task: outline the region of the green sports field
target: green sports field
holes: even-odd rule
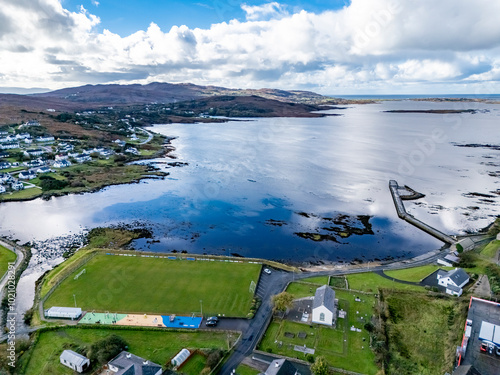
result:
[[[54,306],[74,306],[76,298],[77,306],[86,311],[104,311],[128,313],[184,314],[200,313],[202,307],[204,316],[219,314],[234,317],[245,317],[250,309],[253,296],[249,291],[251,281],[257,282],[261,265],[245,263],[232,263],[216,261],[194,261],[128,256],[98,255],[74,272],[61,283],[44,304],[45,309]],[[85,273],[74,279],[85,268]]]
[[[0,278],[4,275],[8,268],[8,263],[10,262],[14,262],[16,259],[17,255],[13,252],[0,245]]]

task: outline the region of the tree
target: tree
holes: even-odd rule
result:
[[[294,296],[291,294],[286,292],[282,292],[272,297],[272,299],[274,306],[274,310],[277,311],[286,311],[287,309],[292,307],[293,305]]]
[[[315,362],[311,366],[311,370],[314,375],[327,375],[330,373],[328,364],[325,359],[325,358],[320,356],[316,358]]]

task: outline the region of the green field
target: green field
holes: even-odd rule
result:
[[[387,325],[386,329],[388,337],[390,356],[389,366],[386,370],[388,375],[403,375],[418,374],[427,375],[451,373],[454,360],[456,347],[461,341],[468,303],[467,299],[448,298],[438,299],[421,294],[411,293],[400,291],[385,291],[383,293],[386,307]]]
[[[294,345],[305,346],[315,349],[314,357],[323,355],[331,366],[365,374],[376,374],[379,370],[375,363],[375,356],[369,346],[370,339],[369,334],[364,328],[364,324],[372,318],[375,301],[374,295],[360,294],[343,290],[335,290],[337,299],[339,299],[339,308],[347,312],[347,319],[338,318],[336,329],[317,325],[309,326],[310,325],[286,321],[273,321],[268,328],[263,339],[259,345],[259,349],[286,356],[306,360],[305,355],[293,349]],[[293,294],[295,298],[299,298],[314,295],[315,287],[304,283],[297,282],[289,285],[287,292]],[[297,336],[297,332],[305,332],[307,336],[304,340]],[[285,332],[294,333],[296,337],[290,338],[285,336]],[[361,329],[361,333],[349,330],[351,326]],[[360,302],[355,301],[356,297],[361,298]]]
[[[13,252],[0,245],[0,278],[4,275],[8,268],[8,263],[10,262],[14,262],[16,259],[17,255]]]
[[[67,328],[42,332],[35,346],[30,359],[21,356],[20,366],[28,365],[24,374],[29,375],[36,375],[43,374],[58,375],[75,374],[72,370],[60,364],[59,357],[64,349],[87,346],[112,334],[122,337],[128,344],[130,352],[163,366],[169,361],[183,348],[194,349],[206,349],[223,348],[227,345],[225,333],[205,332],[172,332],[160,330],[149,330],[143,331],[139,330],[95,329]]]
[[[250,367],[245,365],[239,365],[237,369],[236,370],[236,374],[239,375],[257,375],[261,373],[261,372]]]
[[[497,252],[500,248],[500,240],[493,240],[484,247],[485,248],[481,250],[481,255],[482,255],[488,258],[492,258],[495,257]]]
[[[203,355],[199,354],[193,354],[189,359],[179,370],[180,371],[184,374],[189,375],[199,375],[202,371],[204,368],[206,363],[206,359]]]
[[[421,291],[425,291],[425,288],[420,286],[403,284],[387,279],[386,279],[379,275],[371,272],[347,275],[348,284],[350,289],[368,292],[377,292],[379,288],[383,288],[403,290]]]
[[[177,260],[173,260],[136,256],[120,256],[98,255],[69,275],[52,294],[44,304],[45,309],[54,306],[74,306],[74,294],[78,306],[87,311],[107,311],[120,313],[199,314],[202,307],[204,316],[219,314],[235,317],[245,317],[250,310],[253,294],[248,291],[252,280],[257,282],[261,266],[259,264]],[[84,269],[86,271],[75,281],[74,276]]]
[[[453,267],[446,267],[435,265],[425,265],[427,266],[415,267],[406,269],[385,271],[384,273],[389,276],[397,279],[402,280],[414,282],[419,282],[423,279],[428,276],[432,273],[439,269],[443,269],[448,270],[453,269]]]

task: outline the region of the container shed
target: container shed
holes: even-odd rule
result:
[[[78,319],[82,314],[82,309],[80,308],[62,307],[53,306],[44,312],[45,313],[45,317],[50,318],[55,318],[74,319]]]

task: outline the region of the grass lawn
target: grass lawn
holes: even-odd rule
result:
[[[294,345],[305,345],[309,348],[315,348],[314,357],[323,355],[331,366],[365,374],[376,374],[379,370],[374,362],[375,356],[369,346],[369,334],[364,328],[364,324],[371,319],[376,298],[372,295],[358,294],[343,290],[335,290],[337,299],[339,299],[339,308],[347,312],[347,319],[338,318],[336,329],[315,324],[311,329],[310,325],[286,321],[273,321],[268,328],[264,337],[259,346],[260,350],[269,351],[290,357],[305,360],[305,355],[294,350]],[[297,298],[314,295],[315,288],[308,284],[298,282],[290,284],[287,291]],[[307,337],[303,340],[296,335],[301,331],[307,333]],[[295,333],[295,337],[291,338],[285,336],[285,332]],[[351,326],[361,329],[361,332],[350,331]],[[358,296],[362,300],[359,302],[354,301]]]
[[[13,200],[27,200],[35,198],[42,195],[42,190],[38,188],[34,187],[36,188],[31,188],[17,191],[10,193],[5,193],[0,195],[0,200],[6,201]]]
[[[481,251],[481,255],[484,256],[488,258],[493,258],[496,254],[498,250],[500,247],[500,240],[494,240],[487,244]]]
[[[379,275],[371,272],[347,275],[348,284],[350,289],[363,291],[368,292],[376,292],[380,288],[385,288],[403,290],[421,291],[425,291],[425,288],[420,286],[408,285],[396,282],[386,279]]]
[[[55,375],[74,374],[72,370],[60,364],[59,357],[63,350],[71,345],[82,346],[87,346],[112,334],[120,335],[128,344],[130,352],[163,366],[175,356],[182,348],[195,349],[201,349],[224,348],[226,344],[226,337],[225,333],[205,332],[186,332],[152,331],[105,329],[85,329],[69,327],[52,331],[42,332],[32,354],[24,374],[29,375],[48,374]],[[27,358],[21,357],[20,367],[24,365]]]
[[[0,245],[0,278],[4,275],[8,268],[8,264],[9,262],[13,262],[15,261],[17,257],[15,253]]]
[[[425,375],[451,373],[454,360],[456,347],[461,341],[468,303],[468,299],[447,298],[439,299],[430,297],[426,295],[399,291],[393,291],[383,290],[384,300],[386,304],[388,342],[391,356],[387,370],[388,375],[420,374]]]
[[[405,269],[385,271],[385,274],[396,279],[414,282],[419,282],[423,279],[428,276],[432,273],[441,268],[441,269],[450,270],[454,267],[447,267],[435,265],[426,265],[424,266]]]
[[[236,374],[239,375],[257,375],[261,373],[261,372],[250,367],[245,365],[239,365],[236,370]]]
[[[203,355],[199,354],[194,354],[194,355],[190,357],[188,361],[178,370],[181,372],[187,375],[199,375],[202,371],[205,366],[206,362],[206,358]]]
[[[313,283],[317,284],[324,285],[328,284],[328,276],[318,276],[316,277],[311,277],[303,279],[301,281]]]
[[[250,310],[253,294],[249,293],[250,281],[257,281],[261,265],[255,264],[239,263],[174,260],[136,256],[120,256],[98,255],[67,277],[46,301],[44,308],[55,306],[74,306],[74,293],[77,305],[87,312],[91,310],[130,313],[187,314],[200,313],[202,300],[204,316],[222,314],[234,317],[245,317]],[[84,269],[87,271],[74,281],[74,276]]]

